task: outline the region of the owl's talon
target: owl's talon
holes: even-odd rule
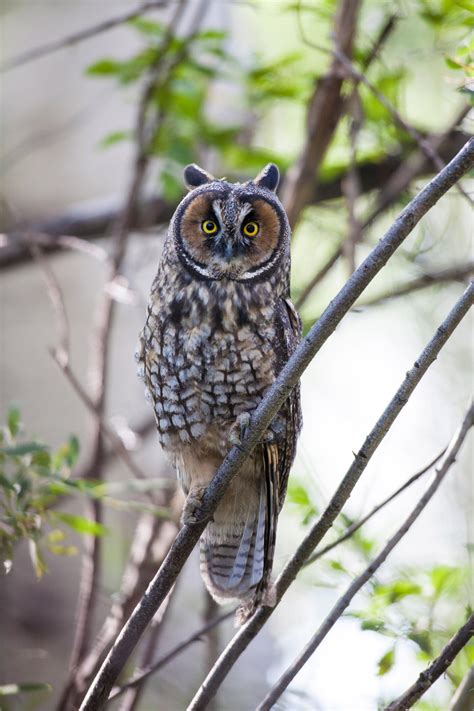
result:
[[[249,412],[243,412],[238,416],[236,420],[231,427],[229,433],[228,440],[230,444],[237,447],[242,450],[242,442],[245,437],[248,428],[251,420],[251,416]]]
[[[202,500],[206,487],[201,487],[203,488],[193,490],[187,497],[184,504],[181,516],[181,521],[183,525],[193,525],[201,522],[202,518],[200,514],[202,506]]]

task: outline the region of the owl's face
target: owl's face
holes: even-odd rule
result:
[[[173,238],[177,254],[183,266],[197,278],[214,280],[229,279],[241,282],[252,282],[268,278],[288,256],[289,244],[289,228],[286,215],[275,193],[279,178],[278,167],[269,163],[255,180],[242,184],[234,184],[215,179],[196,165],[188,166],[185,170],[186,183],[191,192],[179,205],[172,221],[170,234]]]

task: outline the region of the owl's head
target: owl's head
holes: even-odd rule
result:
[[[170,228],[170,237],[174,242],[177,256],[185,269],[198,279],[211,280],[229,279],[240,282],[253,282],[267,279],[282,266],[286,266],[289,256],[290,230],[285,212],[275,193],[279,180],[279,171],[276,165],[269,163],[255,179],[242,184],[218,180],[195,164],[187,166],[184,172],[186,185],[190,192],[179,205],[173,217]]]

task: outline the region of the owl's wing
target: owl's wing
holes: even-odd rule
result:
[[[265,501],[265,515],[262,520],[265,526],[264,533],[264,551],[263,574],[261,582],[257,589],[256,602],[264,595],[272,568],[276,535],[277,519],[285,497],[290,469],[294,459],[298,434],[301,427],[300,390],[297,385],[271,425],[276,434],[275,441],[261,444],[263,468],[263,477],[261,485],[261,501]],[[283,298],[277,306],[276,319],[276,338],[275,349],[277,356],[277,372],[279,372],[295,349],[301,337],[301,324],[298,314],[289,300]]]
[[[298,436],[302,423],[300,399],[300,388],[299,383],[293,390],[287,401],[282,407],[276,419],[276,429],[281,428],[281,436],[277,432],[278,455],[278,473],[275,479],[278,483],[278,512],[281,508],[285,498],[290,470],[296,453],[296,445]],[[301,321],[297,312],[290,300],[286,298],[281,300],[277,308],[277,342],[275,346],[277,357],[277,368],[279,372],[295,350],[301,338]]]

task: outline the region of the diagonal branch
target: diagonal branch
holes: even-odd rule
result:
[[[25,232],[31,237],[39,236],[40,246],[49,251],[66,246],[74,246],[64,242],[64,235],[86,238],[90,241],[110,232],[117,220],[120,209],[116,197],[108,197],[99,207],[95,201],[77,205],[58,215],[31,223],[16,226],[2,225],[0,229],[9,229],[8,234],[0,234],[0,269],[28,260],[29,254],[25,241]],[[382,156],[378,159],[361,161],[357,164],[357,168],[361,192],[365,194],[379,189],[412,157],[413,146],[405,146],[395,153]],[[138,200],[129,226],[140,231],[169,222],[177,205],[169,202],[158,196],[148,196]],[[329,179],[312,180],[311,198],[308,205],[318,205],[342,197],[342,184],[348,170],[344,168]],[[442,138],[438,152],[443,161],[449,162],[469,139],[469,135],[461,130],[453,129],[445,134],[429,136],[429,140],[437,143],[438,138]],[[414,173],[410,172],[410,180],[433,173],[433,163],[422,154],[423,159],[418,165],[418,170]],[[97,258],[106,261],[101,255],[97,252]],[[392,204],[395,198],[392,194],[390,198]],[[60,244],[55,243],[56,238]]]
[[[405,711],[413,706],[413,705],[433,684],[447,669],[453,661],[457,655],[466,645],[474,635],[474,612],[466,622],[456,633],[446,645],[443,649],[440,654],[407,690],[397,699],[388,705],[385,711]],[[473,676],[471,672],[471,681]]]
[[[317,631],[294,661],[282,675],[257,708],[257,711],[269,711],[319,646],[350,604],[355,596],[380,567],[409,530],[436,492],[453,464],[470,429],[474,424],[474,403],[472,401],[459,429],[451,441],[442,464],[436,472],[434,479],[404,522],[393,535],[382,550],[360,575],[354,580],[332,609]],[[389,706],[387,711],[401,711],[411,707],[412,703],[418,698],[449,665],[454,657],[453,653],[446,653],[437,674],[430,675],[409,690],[398,700]],[[474,615],[458,641],[467,642],[474,632]]]
[[[272,607],[261,607],[240,631],[233,638],[202,685],[189,707],[189,711],[197,711],[205,708],[207,702],[215,693],[233,665],[273,613],[285,593],[314,550],[329,530],[348,499],[371,458],[400,413],[418,384],[438,355],[450,336],[474,303],[474,281],[457,302],[406,375],[404,380],[366,438],[362,446],[319,520],[313,525],[279,576],[275,584],[276,605]],[[364,264],[352,276],[356,276]]]
[[[431,462],[413,475],[399,488],[376,506],[369,512],[359,520],[351,524],[343,534],[334,541],[326,546],[318,550],[308,558],[304,565],[307,566],[320,558],[334,548],[350,538],[370,519],[382,509],[391,502],[425,474],[438,462],[445,453],[447,449],[446,447],[442,452],[435,457]]]
[[[25,52],[5,61],[0,67],[0,72],[5,72],[30,62],[41,58],[66,47],[72,46],[78,43],[88,39],[134,19],[139,16],[153,10],[159,9],[165,7],[169,2],[169,0],[149,0],[133,9],[78,32],[48,43],[34,49]]]
[[[109,698],[110,701],[114,700],[130,689],[139,686],[151,676],[167,664],[193,643],[201,640],[203,636],[212,630],[226,620],[231,618],[234,614],[236,610],[232,610],[215,618],[206,623],[158,660],[141,671],[139,674],[123,685],[113,690]]]
[[[203,496],[202,520],[195,524],[183,526],[162,566],[151,582],[143,598],[122,630],[87,694],[80,711],[90,711],[102,708],[114,683],[145,629],[172,586],[231,481],[245,460],[261,439],[268,426],[299,380],[302,373],[365,288],[387,262],[422,217],[442,196],[474,163],[474,139],[472,139],[452,161],[412,200],[378,244],[351,277],[298,347],[255,411],[252,422],[240,448],[233,447],[218,470]],[[455,313],[460,320],[472,303],[474,288],[473,284],[460,305],[461,314]],[[439,337],[443,341],[448,338],[448,333]],[[252,620],[265,608],[260,608]],[[308,558],[311,548],[303,558]]]
[[[407,283],[398,286],[391,290],[382,293],[361,301],[356,306],[362,308],[362,307],[373,306],[388,300],[402,296],[433,286],[440,284],[454,282],[464,282],[474,275],[474,262],[471,261],[466,264],[461,264],[437,271],[427,272],[413,279]]]

